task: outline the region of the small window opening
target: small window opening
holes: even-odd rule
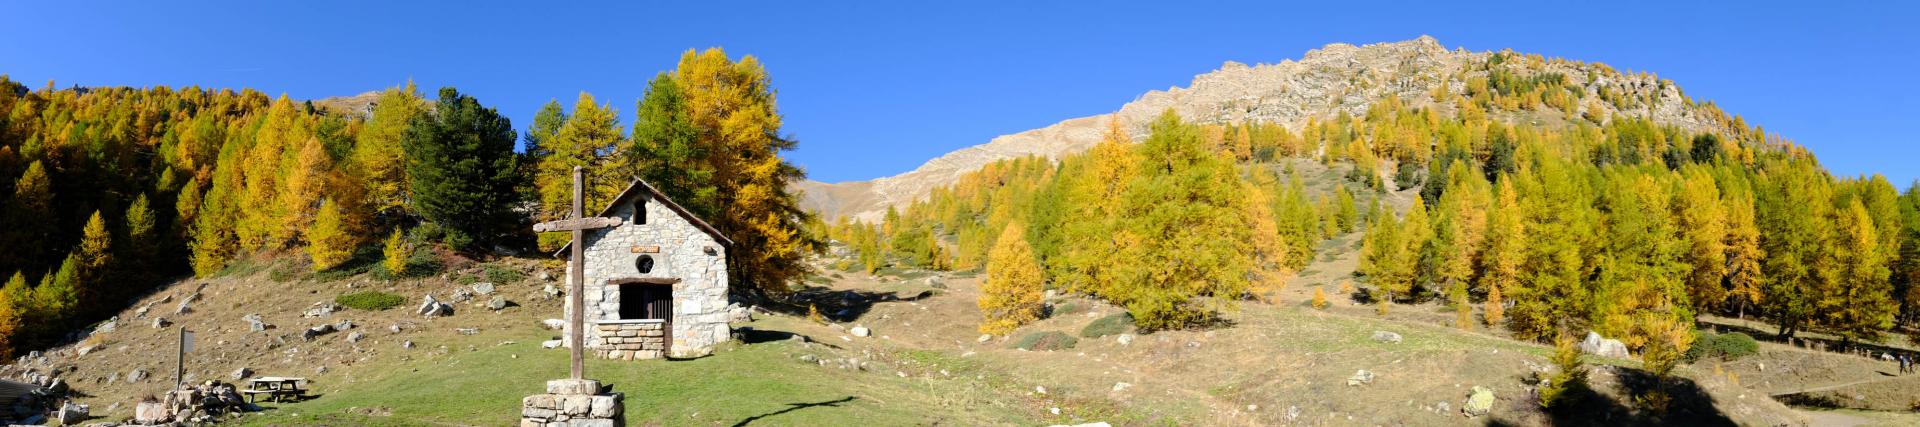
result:
[[[621,319],[630,320],[667,320],[671,313],[671,286],[647,284],[635,284],[633,285],[622,285],[620,291],[620,305],[619,314]]]
[[[637,197],[634,202],[633,224],[647,224],[647,214],[646,197]]]
[[[644,274],[650,273],[654,266],[654,258],[650,255],[641,255],[636,260],[636,268],[639,273]]]

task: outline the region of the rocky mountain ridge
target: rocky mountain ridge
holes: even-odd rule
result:
[[[1325,119],[1339,114],[1362,115],[1375,103],[1393,96],[1410,107],[1432,108],[1449,115],[1457,108],[1430,95],[1443,85],[1446,93],[1461,94],[1469,91],[1469,79],[1490,73],[1483,67],[1496,52],[1447,49],[1432,37],[1423,36],[1412,40],[1356,46],[1339,42],[1306,52],[1300,59],[1251,66],[1228,61],[1220,69],[1196,76],[1188,86],[1147,92],[1108,115],[1073,118],[1043,128],[997,137],[986,143],[957,150],[930,160],[910,172],[872,180],[831,183],[804,181],[793,186],[805,194],[802,206],[823,214],[828,219],[847,216],[871,222],[880,220],[887,207],[907,204],[994,161],[1032,155],[1054,158],[1080,152],[1099,142],[1109,116],[1138,137],[1152,117],[1170,108],[1189,120],[1205,123],[1260,121],[1281,124],[1298,131],[1309,119]],[[1532,74],[1557,73],[1586,93],[1580,99],[1593,100],[1606,95],[1644,100],[1627,109],[1601,102],[1583,102],[1578,108],[1602,118],[1617,114],[1650,118],[1659,123],[1699,131],[1723,126],[1711,115],[1705,114],[1674,85],[1647,73],[1620,73],[1602,64],[1544,58],[1538,55],[1507,54],[1508,61],[1521,61]],[[1512,114],[1498,119],[1542,124],[1540,115]]]

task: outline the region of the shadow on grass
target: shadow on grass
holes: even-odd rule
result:
[[[839,399],[826,401],[807,403],[787,403],[788,407],[780,410],[763,414],[748,417],[733,425],[735,427],[741,427],[749,425],[754,422],[763,419],[804,409],[823,406],[832,407],[836,407],[843,403],[849,402],[857,399],[852,396],[847,396]]]
[[[1705,426],[1714,427],[1739,425],[1718,409],[1713,398],[1689,378],[1667,378],[1663,388],[1672,399],[1665,412],[1653,411],[1632,401],[1633,396],[1641,396],[1659,387],[1658,380],[1649,373],[1638,369],[1615,367],[1614,371],[1618,377],[1620,400],[1585,387],[1567,390],[1566,401],[1547,411],[1549,426]],[[1487,426],[1516,426],[1512,421],[1496,419],[1487,421]]]
[[[925,290],[911,293],[846,290],[834,290],[822,287],[810,287],[792,293],[781,301],[767,303],[761,307],[771,311],[797,316],[807,316],[811,308],[816,308],[822,316],[831,321],[838,322],[854,321],[872,309],[873,305],[882,302],[908,302],[924,300],[939,295],[938,290]]]

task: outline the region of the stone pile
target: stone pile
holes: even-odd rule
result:
[[[164,400],[147,399],[137,404],[133,421],[134,425],[165,425],[170,423],[199,425],[209,423],[224,417],[236,416],[244,412],[259,411],[260,407],[246,402],[234,385],[210,380],[200,385],[166,393]]]
[[[622,410],[622,394],[603,392],[599,381],[583,379],[548,380],[546,393],[528,396],[523,399],[521,427],[615,427],[625,425]]]

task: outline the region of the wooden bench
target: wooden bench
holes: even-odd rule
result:
[[[287,397],[300,398],[306,396],[306,390],[299,386],[306,379],[293,377],[259,377],[248,380],[248,387],[240,392],[251,402],[255,402],[258,396],[265,396],[275,402],[280,402]]]

